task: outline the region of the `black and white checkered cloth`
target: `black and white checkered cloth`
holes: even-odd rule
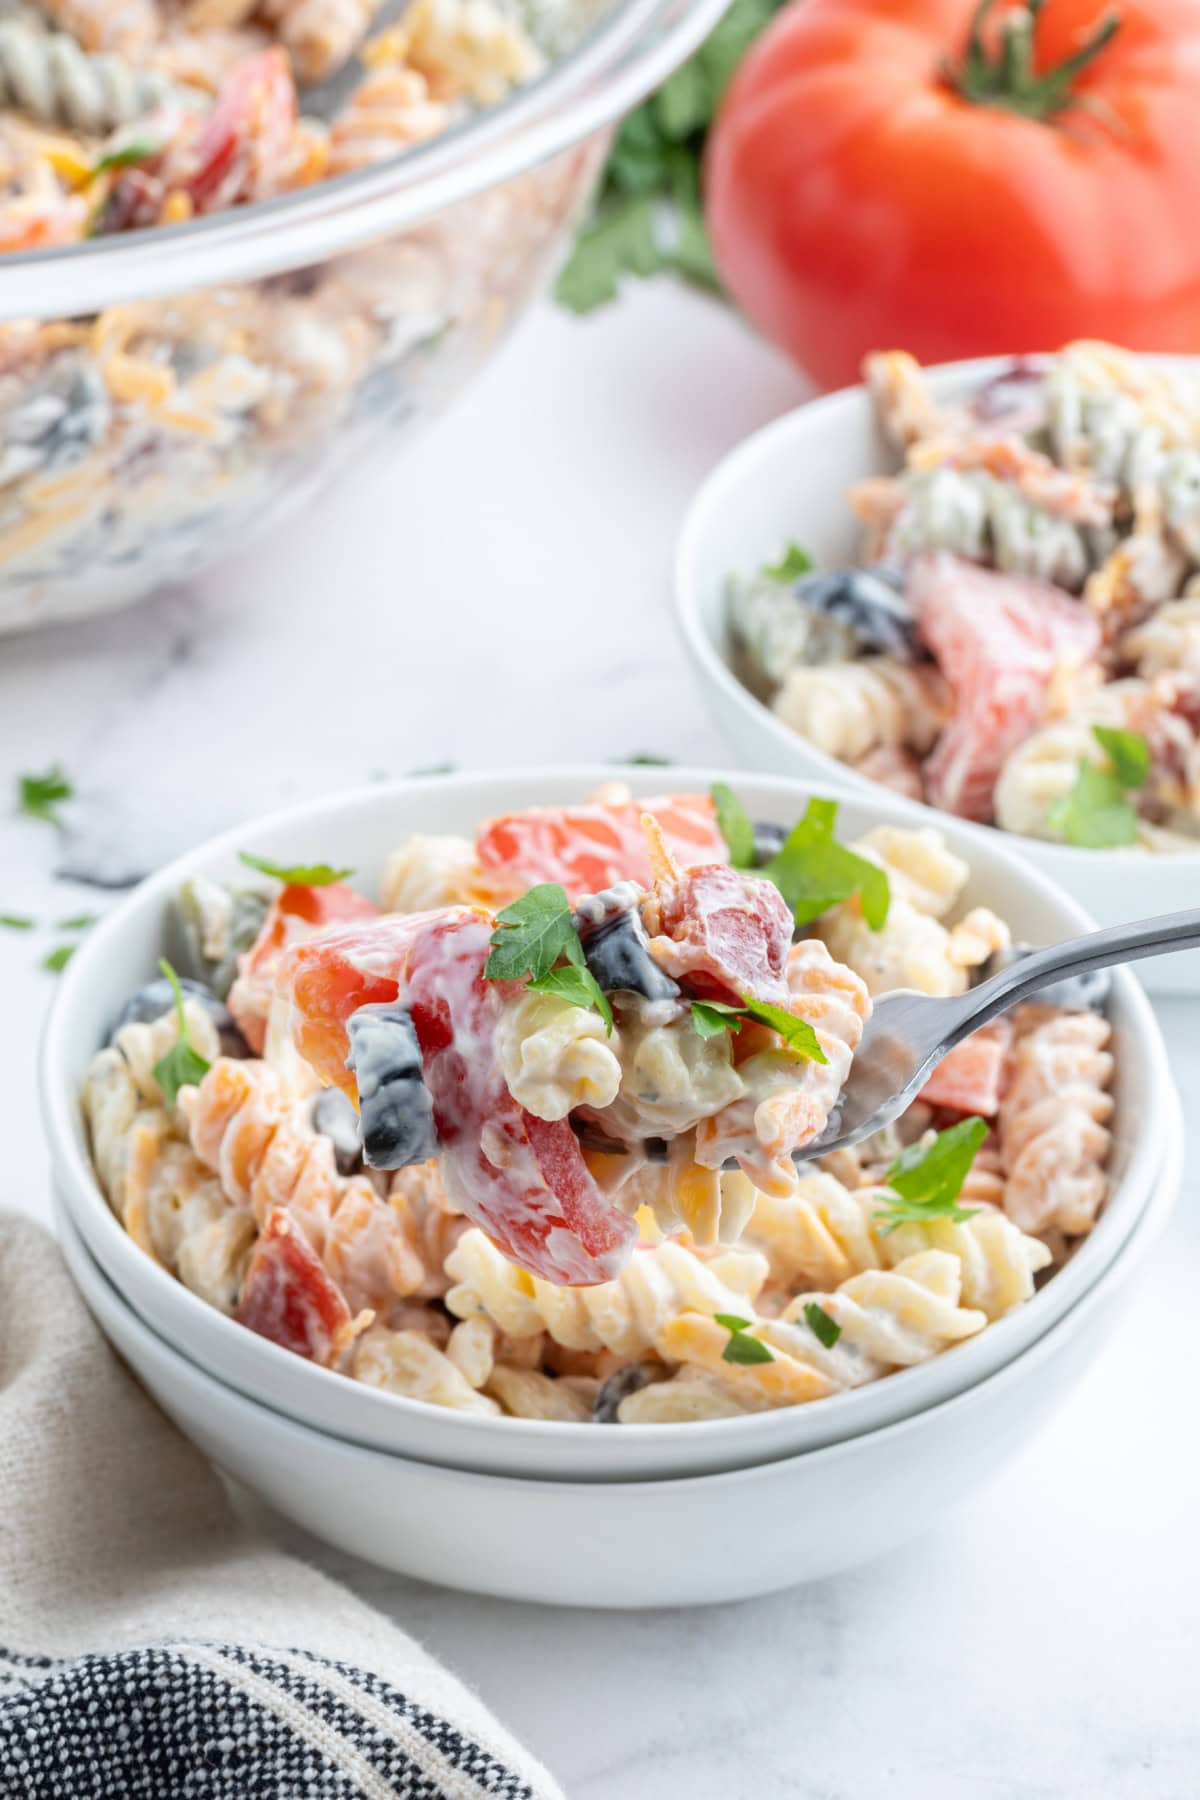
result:
[[[50,1238],[26,1221],[0,1219],[0,1800],[513,1800],[562,1800],[558,1786],[460,1683],[383,1618],[326,1578],[243,1532],[211,1470],[154,1407],[107,1349],[72,1286]]]

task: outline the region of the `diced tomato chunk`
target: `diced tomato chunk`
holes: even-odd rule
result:
[[[949,1052],[924,1085],[919,1098],[932,1106],[987,1118],[995,1117],[999,1108],[1013,1035],[1012,1022],[1006,1019],[999,1019],[977,1031]]]
[[[352,1316],[343,1295],[329,1276],[298,1223],[281,1207],[274,1207],[268,1215],[249,1262],[235,1315],[241,1324],[298,1355],[325,1365],[335,1359],[344,1342]]]
[[[1099,651],[1101,630],[1090,609],[1047,583],[1001,574],[944,554],[916,557],[909,575],[909,596],[919,620],[921,633],[955,692],[955,713],[924,766],[929,802],[964,817],[986,822],[992,816],[994,787],[1006,757],[1041,722],[1047,687],[1058,666],[1084,664]]]
[[[288,947],[333,924],[353,919],[379,916],[375,904],[342,881],[324,886],[286,884],[276,897],[252,946],[239,961],[239,972],[228,997],[230,1011],[251,1048],[261,1055],[265,1043],[268,1013],[275,990],[275,974],[281,955]]]
[[[607,804],[596,802],[565,808],[542,807],[494,818],[484,824],[477,837],[476,852],[484,874],[507,881],[516,892],[544,882],[561,882],[572,901],[629,879],[648,888],[652,876],[641,819],[648,812],[658,821],[670,852],[683,868],[725,858],[726,848],[717,827],[714,806],[708,795],[687,795]]]
[[[746,996],[786,1006],[788,998],[785,971],[794,931],[794,919],[778,888],[764,878],[743,874],[724,863],[692,869],[659,885],[644,910],[651,937],[651,951],[659,965],[675,979],[686,982],[693,994],[733,1004]]]

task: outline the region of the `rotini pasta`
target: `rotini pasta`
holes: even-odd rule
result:
[[[484,1315],[509,1337],[522,1338],[546,1331],[556,1343],[585,1352],[606,1349],[625,1360],[635,1359],[649,1350],[662,1323],[684,1309],[736,1312],[755,1298],[767,1276],[766,1259],[754,1252],[730,1251],[715,1259],[704,1259],[673,1240],[638,1251],[614,1281],[589,1288],[565,1288],[534,1278],[505,1259],[482,1233],[473,1229],[462,1236],[447,1260],[447,1271],[455,1281],[445,1297],[450,1312],[463,1319]]]
[[[1018,1030],[1012,1077],[1000,1111],[999,1134],[1006,1178],[1005,1208],[1022,1230],[1036,1234],[1056,1230],[1070,1237],[1090,1231],[1108,1190],[1104,1166],[1112,1137],[1107,1126],[1114,1106],[1109,1089],[1114,1061],[1107,1047],[1111,1032],[1106,1020],[1092,1013],[1058,1014],[1030,1008],[1025,1016],[1025,1028]]]

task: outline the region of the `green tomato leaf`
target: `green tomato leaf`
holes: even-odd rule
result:
[[[833,835],[838,803],[814,797],[777,854],[764,866],[762,873],[777,885],[792,911],[798,926],[810,923],[833,906],[858,894],[864,918],[871,930],[881,930],[886,921],[890,904],[890,886],[885,870],[837,842]]]
[[[754,866],[754,826],[740,800],[727,784],[715,781],[709,789],[716,813],[717,824],[727,846],[731,862],[735,867],[750,868]]]
[[[1120,781],[1114,773],[1085,760],[1081,765],[1072,791],[1048,808],[1046,818],[1050,829],[1067,843],[1084,848],[1103,848],[1129,846],[1137,841],[1138,817],[1136,810],[1126,797]]]
[[[791,541],[787,546],[783,556],[777,564],[763,564],[762,572],[765,576],[780,582],[791,582],[814,568],[813,558],[795,542]]]
[[[18,810],[24,814],[57,825],[61,822],[55,810],[56,803],[72,799],[74,792],[73,785],[60,765],[56,764],[43,775],[23,774],[18,777]]]
[[[1140,734],[1095,724],[1092,729],[1096,739],[1109,756],[1113,773],[1123,789],[1138,789],[1146,783],[1150,768],[1150,751],[1146,738]]]
[[[906,1149],[885,1175],[885,1184],[892,1192],[881,1197],[883,1205],[874,1217],[887,1220],[884,1236],[906,1222],[923,1222],[941,1217],[960,1222],[974,1215],[975,1209],[959,1208],[957,1201],[976,1154],[989,1129],[985,1120],[973,1116],[940,1133],[927,1145],[919,1142]]]
[[[306,865],[281,865],[243,851],[238,856],[246,866],[288,885],[319,887],[328,886],[346,879],[355,872],[350,868],[337,868],[325,863]]]
[[[808,1302],[802,1307],[805,1319],[813,1333],[825,1349],[832,1349],[842,1334],[842,1327],[816,1302]]]

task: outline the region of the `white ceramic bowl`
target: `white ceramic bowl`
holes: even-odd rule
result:
[[[330,797],[238,829],[204,846],[146,881],[89,935],[64,974],[42,1047],[42,1101],[57,1195],[108,1278],[153,1330],[231,1387],[317,1429],[379,1449],[462,1468],[543,1478],[608,1481],[705,1473],[785,1456],[872,1430],[946,1399],[987,1376],[1049,1329],[1102,1273],[1135,1227],[1160,1170],[1172,1085],[1161,1036],[1144,995],[1128,975],[1117,975],[1112,1009],[1118,1070],[1113,1158],[1114,1192],[1094,1234],[1027,1306],[930,1362],[859,1390],[802,1407],[727,1420],[614,1428],[468,1416],[385,1393],[315,1366],[241,1327],[197,1298],[143,1253],[118,1224],[98,1188],[90,1166],[76,1098],[89,1061],[128,994],[151,975],[162,949],[172,952],[167,931],[171,898],[182,880],[201,872],[217,877],[237,875],[239,847],[284,861],[327,859],[353,867],[368,892],[376,887],[387,852],[413,831],[472,831],[483,817],[519,806],[579,798],[615,772],[603,766],[550,774],[528,771],[420,780]],[[968,839],[956,821],[945,821],[947,839],[974,860],[966,905],[987,901],[1008,918],[1019,936],[1050,943],[1087,927],[1078,905],[1021,864],[998,834]],[[805,806],[808,792],[787,779],[733,776],[751,815],[789,825]],[[849,836],[904,814],[891,797],[846,798],[840,828]],[[625,772],[636,791],[707,789],[712,771],[635,769]]]
[[[789,775],[817,786],[879,796],[886,789],[818,750],[784,724],[742,684],[731,668],[726,620],[726,585],[730,574],[748,574],[795,539],[823,566],[856,561],[861,535],[845,497],[854,481],[895,469],[897,459],[878,432],[870,399],[861,385],[804,405],[754,434],[723,459],[701,486],[688,510],[676,548],[674,571],[675,604],[682,636],[714,720],[733,751],[754,769]],[[1200,883],[1200,852],[1158,856],[1135,850],[1089,851],[971,825],[976,837],[999,838],[1072,894],[1104,925],[1193,906]],[[1139,973],[1148,988],[1169,993],[1200,991],[1200,950],[1142,963]],[[927,375],[934,396],[947,399],[972,389],[1011,361],[999,358],[943,366]],[[911,802],[922,823],[942,823],[947,815]]]
[[[1168,1157],[1150,1207],[1105,1273],[1039,1342],[998,1372],[957,1397],[884,1429],[820,1450],[738,1471],[665,1482],[540,1482],[436,1467],[352,1445],[306,1428],[239,1394],[190,1362],[150,1330],[103,1276],[66,1217],[59,1217],[63,1248],[77,1283],[101,1327],[167,1414],[215,1462],[286,1515],[331,1544],[390,1569],[448,1586],[525,1601],[618,1608],[691,1605],[739,1599],[826,1576],[895,1547],[957,1506],[1024,1446],[1072,1388],[1103,1341],[1130,1279],[1164,1224],[1179,1185],[1183,1130],[1173,1102]]]

